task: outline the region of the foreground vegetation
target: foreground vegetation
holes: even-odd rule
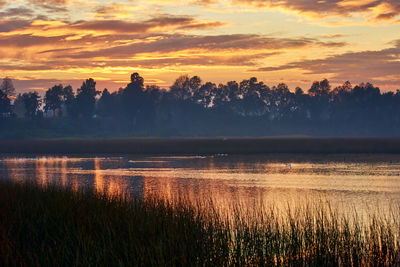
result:
[[[400,265],[399,235],[400,231],[399,210],[394,210],[390,218],[372,216],[365,220],[358,219],[355,214],[347,216],[340,215],[326,203],[313,203],[295,211],[285,210],[285,216],[275,209],[259,209],[242,216],[242,207],[235,207],[237,216],[226,219],[212,208],[212,203],[202,203],[198,205],[189,205],[182,201],[176,204],[154,199],[130,199],[119,196],[106,196],[87,191],[76,191],[54,187],[42,187],[32,184],[21,184],[2,182],[0,188],[0,265],[7,266],[17,265],[66,266],[151,265],[155,266],[172,265],[212,265],[216,266],[237,265],[309,265],[317,266],[332,265]]]

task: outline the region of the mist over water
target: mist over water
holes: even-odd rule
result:
[[[146,198],[156,196],[172,201],[184,199],[194,203],[198,201],[211,201],[218,211],[229,214],[231,208],[238,204],[246,209],[262,206],[267,209],[273,207],[279,210],[293,209],[312,202],[327,201],[341,212],[350,213],[355,210],[360,215],[367,216],[372,213],[388,214],[400,206],[400,157],[396,155],[340,155],[324,156],[322,161],[320,155],[291,155],[233,156],[219,154],[212,156],[168,156],[162,157],[125,155],[120,157],[54,156],[25,157],[7,156],[0,157],[0,178],[16,181],[33,180],[43,185],[57,184],[74,188],[89,188],[101,193],[126,195]]]

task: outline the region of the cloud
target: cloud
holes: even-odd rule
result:
[[[159,35],[156,39],[149,42],[136,42],[132,44],[124,45],[117,45],[113,47],[100,49],[93,51],[85,51],[71,55],[66,55],[67,57],[76,58],[92,58],[99,57],[128,58],[141,53],[166,53],[187,50],[210,51],[222,51],[231,52],[239,50],[254,50],[252,49],[266,50],[298,49],[314,45],[326,47],[331,47],[346,46],[345,42],[324,42],[311,38],[302,37],[296,38],[277,38],[251,34],[212,35],[194,35],[174,34],[168,35]]]
[[[200,29],[222,25],[217,21],[203,21],[185,16],[169,16],[165,15],[139,22],[130,22],[119,20],[107,20],[81,21],[76,23],[55,21],[4,20],[0,22],[0,30],[8,34],[0,34],[0,60],[4,61],[0,66],[4,71],[27,71],[64,70],[68,72],[74,69],[84,68],[89,71],[89,68],[124,67],[137,66],[150,69],[172,66],[255,66],[263,59],[283,53],[287,50],[292,50],[315,47],[334,48],[347,46],[347,42],[322,41],[316,38],[302,37],[282,38],[253,34],[194,35],[185,32],[195,29]],[[10,60],[14,61],[11,65]]]
[[[34,15],[34,11],[29,8],[24,7],[20,6],[22,7],[10,8],[0,12],[0,17],[4,17],[2,18],[8,17],[6,18],[15,17],[19,18],[22,17],[27,17],[29,18],[33,16]]]
[[[273,56],[280,54],[279,52],[274,52],[270,53],[262,53],[243,55],[228,55],[224,56],[208,55],[181,56],[177,55],[176,57],[170,58],[142,60],[132,60],[126,63],[126,67],[133,66],[137,66],[143,68],[159,68],[173,66],[257,66],[257,60],[264,59],[268,57]],[[121,64],[120,62],[116,62],[119,67]]]
[[[81,86],[83,79],[70,79],[66,80],[58,79],[43,79],[32,77],[24,77],[20,79],[11,77],[13,80],[14,85],[18,94],[31,91],[36,91],[43,96],[46,90],[50,88],[56,84],[71,85],[75,90]],[[106,80],[96,80],[97,84],[96,85],[97,89],[101,90],[101,89],[106,87],[111,88],[116,88],[125,84],[117,82]]]
[[[51,5],[56,6],[65,5],[67,2],[67,0],[28,0],[30,3],[38,5],[42,5],[49,6]]]
[[[198,30],[209,29],[221,26],[226,25],[226,23],[218,21],[211,21],[209,22],[200,22],[184,25],[180,27],[179,28],[179,29],[190,30]]]
[[[0,47],[19,47],[17,48],[25,47],[38,46],[49,45],[53,45],[58,42],[65,41],[65,39],[72,36],[73,35],[52,36],[48,37],[42,36],[37,36],[29,34],[15,34],[17,35],[4,36],[0,36]]]
[[[41,8],[47,10],[45,11],[54,12],[67,12],[68,10],[66,7],[66,5],[68,1],[66,0],[28,0],[29,3],[33,5]]]
[[[13,79],[13,83],[16,88],[18,94],[19,93],[23,93],[32,90],[39,91],[43,91],[55,84],[60,84],[61,82],[60,80],[56,79],[36,79],[31,77],[27,77],[27,79]]]
[[[67,61],[55,58],[44,62],[40,60],[34,60],[27,63],[23,61],[6,62],[0,63],[0,70],[17,71],[44,71],[70,69],[89,68],[93,69],[98,68],[128,68],[133,67],[151,69],[168,67],[187,66],[257,66],[257,61],[265,59],[269,57],[279,55],[279,52],[272,52],[270,53],[261,53],[238,55],[195,55],[191,56],[185,55],[178,55],[161,58],[141,58],[124,61],[109,59],[107,61],[101,60],[75,60]]]
[[[352,52],[331,56],[324,59],[308,60],[298,61],[276,67],[265,67],[257,69],[257,71],[267,72],[294,69],[299,69],[304,71],[304,74],[332,74],[334,79],[343,80],[341,81],[350,79],[360,81],[368,80],[379,83],[383,82],[396,84],[400,84],[400,76],[398,75],[400,72],[400,39],[394,42],[394,47],[376,51]]]
[[[242,5],[253,6],[257,8],[263,8],[267,9],[274,8],[281,8],[305,15],[309,15],[315,17],[324,17],[328,15],[335,16],[351,16],[357,13],[363,13],[370,17],[371,16],[376,20],[388,20],[397,17],[400,13],[400,1],[396,0],[278,0],[232,0],[228,2],[232,5]],[[226,1],[214,1],[204,0],[202,1],[195,1],[205,5],[219,3],[223,3]]]
[[[333,39],[348,37],[350,35],[342,34],[326,34],[321,36],[322,38]]]
[[[20,19],[15,19],[11,20],[7,19],[0,19],[0,32],[10,32],[19,29],[23,28],[30,25],[32,21]]]
[[[199,20],[185,16],[169,16],[165,15],[139,22],[129,22],[121,20],[106,20],[82,21],[74,23],[66,21],[49,20],[45,18],[32,20],[24,19],[0,19],[0,33],[5,33],[0,35],[0,48],[12,50],[15,52],[16,48],[43,47],[45,48],[38,52],[45,53],[64,52],[77,47],[84,51],[90,51],[107,47],[113,48],[113,47],[128,43],[140,43],[144,48],[151,38],[159,38],[157,32],[187,32],[193,30],[199,30],[221,26],[224,22],[212,21],[205,21]],[[3,50],[1,54],[0,58],[8,57],[12,57],[13,53],[8,53]],[[19,54],[29,52],[21,50]]]
[[[199,21],[193,18],[185,16],[169,16],[166,15],[140,22],[130,22],[119,20],[107,20],[87,21],[79,22],[70,26],[77,29],[85,30],[102,31],[124,33],[144,33],[149,31],[152,29],[166,28],[187,29],[201,29],[212,28],[224,25],[224,22],[212,21]]]
[[[197,23],[197,21],[186,17],[178,18],[164,17],[160,18],[147,20],[143,28],[141,23],[133,24],[126,24],[119,22],[123,27],[112,34],[107,33],[113,23],[92,23],[82,22],[70,24],[62,23],[54,23],[55,27],[47,26],[42,23],[35,23],[29,24],[26,20],[12,26],[23,28],[14,34],[10,32],[0,37],[0,69],[7,71],[43,72],[49,70],[70,71],[83,68],[88,71],[97,68],[127,68],[133,66],[149,69],[182,66],[250,66],[257,67],[261,60],[284,53],[288,50],[294,50],[315,47],[334,48],[346,46],[346,42],[325,42],[315,38],[302,37],[282,38],[253,34],[197,35],[179,33],[173,34],[145,33],[152,27],[162,31],[157,25],[169,25],[180,28]],[[32,29],[44,29],[42,37],[39,32],[34,33],[28,33]],[[97,34],[85,32],[89,30]]]
[[[5,4],[9,1],[5,0],[0,0],[0,7],[1,9],[4,5],[5,7]]]

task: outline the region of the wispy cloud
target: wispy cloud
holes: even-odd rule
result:
[[[170,16],[164,15],[159,17],[153,18],[145,21],[139,22],[130,22],[119,20],[107,20],[87,21],[79,22],[75,24],[69,25],[73,28],[85,30],[104,31],[108,32],[129,33],[144,33],[154,29],[160,30],[161,28],[178,29],[200,29],[211,28],[221,26],[225,24],[223,22],[215,21],[200,21],[190,17],[186,16]]]
[[[398,75],[400,72],[400,40],[397,40],[394,47],[375,51],[351,52],[332,56],[322,59],[295,61],[291,63],[275,67],[266,67],[258,68],[257,71],[266,72],[296,69],[302,70],[306,74],[330,74],[334,79],[341,80],[345,80],[352,79],[358,81],[370,81],[380,83],[382,82],[396,84],[400,84],[400,76]]]
[[[5,9],[5,10],[0,12],[0,17],[5,18],[9,18],[14,17],[18,18],[25,17],[30,18],[34,16],[34,12],[32,9],[21,6],[19,7],[11,8]]]
[[[150,35],[150,42],[136,42],[132,44],[122,45],[117,45],[113,47],[100,49],[93,51],[87,51],[75,53],[72,55],[65,55],[74,58],[90,58],[101,57],[124,58],[128,58],[141,53],[164,53],[188,50],[205,51],[225,51],[252,50],[256,49],[261,50],[273,50],[298,49],[314,45],[326,47],[339,46],[345,46],[347,43],[339,42],[324,42],[311,38],[300,37],[298,38],[277,38],[258,35],[246,34],[218,35],[191,35],[176,34],[172,35],[163,35],[153,36],[158,37],[152,40]]]
[[[31,21],[22,19],[14,19],[12,20],[8,19],[0,19],[0,32],[9,32],[26,27],[30,25],[31,23]]]
[[[300,14],[319,18],[329,16],[337,16],[342,17],[347,16],[351,16],[355,14],[364,14],[368,19],[383,20],[390,20],[395,18],[400,15],[400,2],[397,0],[281,0],[277,1],[273,0],[232,0],[228,1],[218,0],[213,1],[207,0],[202,1],[200,0],[195,2],[205,5],[216,4],[216,3],[228,5],[243,5],[252,6],[258,9],[267,9],[278,8],[295,12]]]

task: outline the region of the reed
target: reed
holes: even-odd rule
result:
[[[356,211],[349,215],[342,215],[327,202],[309,203],[294,210],[289,207],[283,211],[273,207],[252,209],[238,205],[233,217],[227,218],[215,209],[211,201],[199,201],[196,205],[181,200],[173,203],[157,198],[143,199],[104,195],[85,190],[75,191],[69,188],[50,186],[43,187],[29,183],[0,182],[0,266],[106,266],[110,265],[149,266],[183,265],[188,266],[229,266],[233,265],[262,266],[314,266],[337,265],[341,266],[378,265],[400,265],[400,236],[399,207],[393,208],[391,215],[386,216],[372,215],[365,220],[360,219]]]

